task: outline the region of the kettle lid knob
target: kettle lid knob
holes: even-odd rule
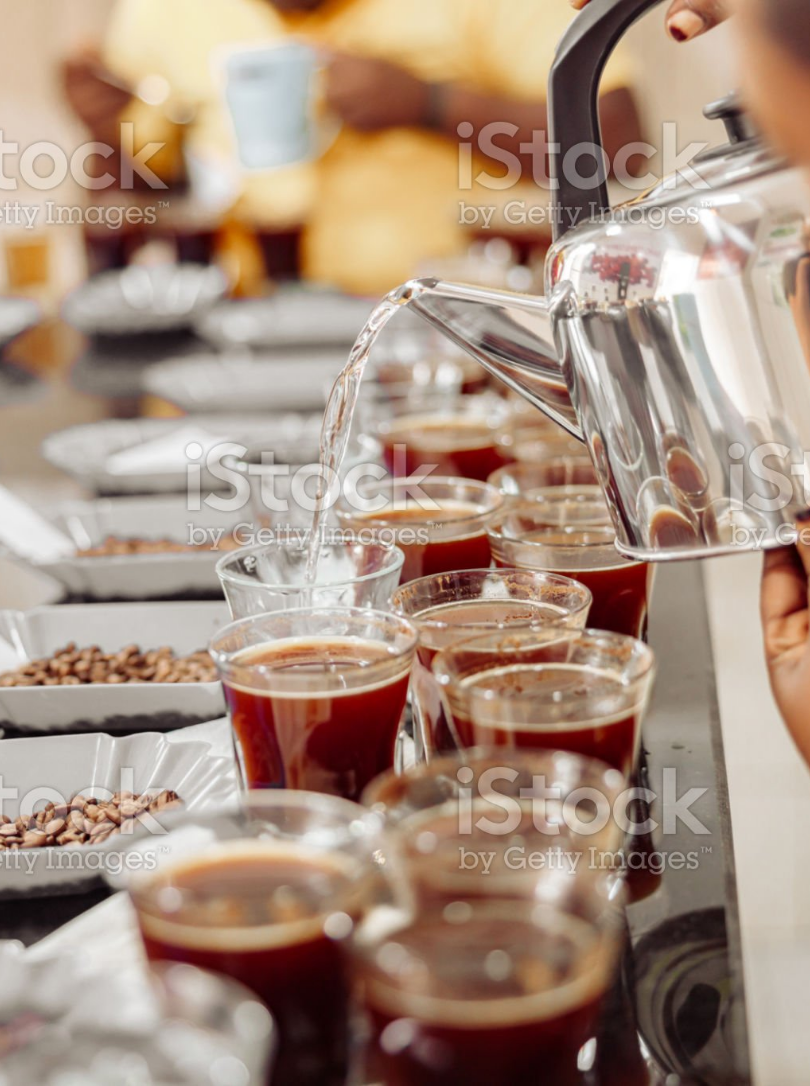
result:
[[[735,91],[726,96],[711,103],[704,108],[703,113],[708,120],[721,120],[725,127],[728,140],[730,144],[738,144],[756,139],[758,134],[745,111],[739,96]]]

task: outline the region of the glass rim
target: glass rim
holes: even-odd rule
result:
[[[496,632],[502,628],[482,623],[472,623],[459,625],[428,617],[431,610],[446,604],[428,605],[423,612],[410,614],[397,604],[397,598],[433,583],[438,583],[448,578],[473,576],[490,577],[503,581],[510,577],[538,578],[548,585],[566,589],[575,588],[580,599],[577,607],[558,616],[560,624],[589,610],[593,601],[593,595],[589,589],[574,578],[561,573],[516,567],[500,567],[452,571],[444,573],[430,574],[413,580],[399,586],[390,598],[393,612],[411,620],[418,629],[443,630],[454,628],[460,631],[477,630]],[[553,620],[535,622],[530,618],[526,623],[510,624],[508,628],[519,630],[534,626],[554,626]],[[477,598],[472,597],[469,602],[477,602]],[[501,597],[492,597],[500,602]],[[452,604],[453,600],[447,600],[447,604]],[[480,597],[487,600],[491,597]]]
[[[578,454],[574,452],[570,454],[562,453],[550,456],[540,461],[516,460],[494,470],[487,478],[487,482],[499,489],[501,493],[506,493],[501,488],[503,481],[512,475],[516,478],[520,475],[534,472],[541,473],[559,466],[570,465],[575,468],[588,466],[593,471],[593,464],[587,453]],[[559,485],[588,486],[598,486],[598,483],[561,484]],[[555,484],[545,484],[546,488],[552,488]]]
[[[523,1023],[564,1021],[566,1015],[602,996],[609,989],[620,950],[623,929],[618,911],[603,907],[590,915],[564,901],[494,896],[472,897],[463,913],[456,918],[444,908],[402,912],[389,927],[354,940],[351,954],[365,972],[370,990],[385,993],[385,1003],[398,1008],[398,1016],[432,1021],[452,1030],[468,1031],[480,1014],[487,1027],[502,1028]],[[502,949],[511,925],[516,921],[539,938],[557,938],[574,930],[587,931],[588,971],[572,980],[564,976],[554,985],[518,994],[484,992],[479,996],[469,994],[469,980],[459,976],[451,990],[410,993],[398,985],[396,974],[382,963],[377,950],[402,933],[425,926],[436,931],[464,931],[467,925],[486,918],[489,935],[484,943],[474,936],[474,942],[459,944],[467,952],[485,956],[492,950]],[[412,955],[424,963],[449,956],[446,941],[434,939],[431,949]]]
[[[516,547],[526,548],[530,553],[539,555],[546,553],[561,555],[567,551],[580,556],[586,554],[592,557],[603,554],[610,557],[612,561],[610,565],[587,566],[580,570],[570,571],[566,569],[567,573],[588,572],[594,570],[644,565],[642,561],[626,558],[616,547],[616,533],[612,522],[574,525],[541,524],[535,529],[540,538],[530,538],[509,534],[504,528],[508,517],[523,514],[539,516],[544,504],[536,499],[511,500],[507,494],[505,506],[487,525],[487,534],[494,552],[500,553],[512,566],[516,563],[513,555],[510,560],[505,552]],[[563,533],[570,532],[571,537],[553,541],[542,539],[542,533]],[[602,538],[578,540],[577,536],[602,534]],[[549,568],[544,564],[533,568],[544,570]],[[571,489],[577,489],[577,484],[571,484]],[[544,490],[565,489],[549,487]]]
[[[130,878],[126,888],[137,910],[147,902],[154,902],[156,896],[178,871],[204,863],[207,857],[226,859],[230,855],[238,856],[241,850],[269,856],[291,846],[309,856],[344,854],[348,856],[352,848],[368,848],[367,865],[371,875],[373,851],[377,842],[382,840],[384,821],[381,814],[341,796],[296,789],[250,789],[242,794],[240,812],[228,815],[230,828],[238,832],[231,836],[213,836],[160,862],[152,870],[140,869]],[[319,825],[326,824],[338,833],[346,833],[345,839],[322,841],[312,836],[314,827],[305,825],[285,836],[277,837],[262,834],[262,813],[271,811],[299,811],[308,816],[315,815]],[[256,924],[231,925],[224,923],[211,926],[184,922],[179,925],[204,932],[242,931],[249,933],[265,928],[283,930],[311,924],[339,910],[341,901],[325,901],[311,916],[262,921]],[[223,892],[217,883],[186,891],[189,898],[216,897]],[[219,817],[215,812],[200,812],[187,820],[189,825],[215,825]],[[147,910],[147,914],[156,920],[174,923],[165,909]],[[340,896],[354,892],[355,880]]]
[[[629,635],[588,627],[580,630],[562,626],[541,627],[530,630],[516,630],[514,634],[502,631],[468,639],[440,650],[432,661],[432,670],[442,688],[454,686],[462,676],[458,675],[458,669],[451,659],[455,654],[481,651],[482,656],[487,653],[494,655],[505,648],[515,653],[527,651],[560,641],[590,645],[596,650],[600,648],[615,649],[619,654],[623,649],[626,656],[625,665],[634,660],[633,675],[621,680],[626,690],[650,680],[654,676],[656,664],[654,651],[643,641]],[[487,700],[503,700],[503,696],[486,692]],[[622,667],[611,668],[607,664],[602,670],[621,674]]]
[[[251,816],[255,809],[266,807],[281,809],[288,807],[299,806],[306,811],[320,813],[322,807],[324,815],[333,814],[341,808],[348,815],[354,813],[354,819],[361,818],[364,822],[369,813],[374,814],[369,808],[365,808],[362,804],[342,796],[303,789],[276,789],[248,788],[239,796],[245,815]]]
[[[508,748],[492,746],[476,746],[434,756],[429,762],[410,766],[400,773],[395,769],[386,770],[371,781],[362,792],[361,801],[367,808],[385,818],[387,827],[397,823],[390,818],[396,811],[396,806],[385,803],[385,792],[400,783],[401,799],[407,795],[409,785],[455,773],[460,768],[488,767],[508,761],[509,769],[534,769],[539,764],[563,763],[570,768],[577,767],[578,783],[571,783],[572,789],[580,788],[586,782],[597,778],[618,795],[629,786],[628,780],[621,770],[594,756],[555,748]],[[418,811],[439,808],[439,803],[416,807],[402,817],[408,818]],[[559,777],[566,775],[558,772]]]
[[[374,671],[413,655],[418,644],[418,630],[406,617],[372,608],[315,605],[311,607],[287,608],[233,620],[216,632],[209,642],[208,649],[223,682],[227,680],[227,673],[233,669],[235,658],[261,644],[268,643],[274,645],[289,639],[324,636],[321,631],[315,630],[307,635],[286,635],[281,637],[271,634],[255,645],[246,644],[230,651],[219,647],[217,643],[228,639],[239,632],[264,623],[279,623],[296,618],[315,620],[330,617],[373,622],[379,627],[397,627],[397,632],[406,636],[406,644],[398,649],[388,644],[389,653],[379,661],[364,668],[344,669],[338,678],[345,680],[347,672],[361,671],[367,679]],[[285,674],[284,670],[271,665],[248,662],[242,666],[252,674],[266,678]],[[349,638],[351,634],[328,635],[336,639]],[[350,685],[341,689],[351,690]],[[318,691],[313,691],[313,696],[317,696]]]
[[[537,487],[530,498],[506,495],[507,500],[500,514],[491,525],[491,533],[509,541],[550,546],[556,544],[544,544],[540,541],[526,540],[520,536],[510,534],[505,526],[509,518],[525,516],[527,520],[540,521],[534,528],[526,528],[527,531],[562,531],[603,533],[610,538],[596,540],[592,543],[569,544],[573,546],[612,546],[617,535],[600,487],[596,484],[567,483],[556,486]],[[597,504],[597,498],[600,509],[604,506],[605,519],[592,522],[552,524],[544,518],[544,510],[557,510],[562,503],[574,507],[578,505]]]
[[[513,416],[514,422],[510,430],[504,435],[503,446],[516,452],[522,447],[531,447],[532,451],[543,458],[564,456],[568,451],[573,455],[578,455],[580,450],[591,463],[586,444],[568,432],[558,433],[546,429],[543,422],[537,422],[526,416]],[[520,456],[515,462],[532,463]]]
[[[393,561],[372,572],[332,581],[315,581],[312,586],[301,583],[285,582],[273,582],[255,579],[226,569],[229,562],[275,548],[282,548],[287,544],[298,545],[305,555],[308,543],[301,544],[299,540],[277,540],[267,544],[258,544],[228,552],[217,559],[215,571],[220,582],[252,589],[282,590],[289,589],[305,592],[309,587],[323,589],[363,584],[393,573],[401,573],[405,560],[405,554],[396,544],[380,541],[364,542],[357,539],[347,539],[340,542],[322,543],[320,549],[360,547],[366,549],[378,548],[393,557]]]
[[[447,417],[473,417],[489,427],[495,435],[515,416],[511,406],[497,394],[484,392],[474,393],[465,393],[461,391],[453,391],[448,394],[437,394],[431,390],[423,403],[405,400],[392,402],[393,412],[392,416],[376,420],[374,424],[375,436],[386,433],[386,428],[392,428],[410,418],[432,420]],[[401,413],[396,409],[400,407],[406,408]]]
[[[441,526],[462,524],[488,519],[501,510],[505,501],[504,496],[497,489],[486,482],[457,476],[429,476],[414,485],[409,476],[389,476],[357,488],[360,491],[370,491],[380,493],[385,488],[395,488],[416,485],[427,493],[432,488],[460,489],[473,492],[488,500],[487,507],[464,512],[457,517],[450,517],[440,522]],[[335,513],[343,523],[360,522],[393,528],[408,527],[407,521],[388,518],[385,514],[387,510],[370,511],[347,508],[348,498],[343,492],[334,506]],[[455,499],[460,502],[468,501],[475,502],[476,498],[463,496]],[[448,493],[443,500],[455,500]],[[443,498],[436,498],[439,503]]]

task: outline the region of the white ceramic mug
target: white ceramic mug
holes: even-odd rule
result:
[[[331,140],[316,114],[316,84],[321,65],[317,53],[305,43],[294,41],[278,45],[271,45],[230,52],[223,58],[224,96],[235,138],[237,156],[241,169],[251,171],[277,169],[316,158]]]

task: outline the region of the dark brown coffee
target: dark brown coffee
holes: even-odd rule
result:
[[[571,1086],[580,1082],[576,1056],[594,1029],[610,970],[593,927],[574,917],[563,917],[553,931],[543,932],[530,923],[511,918],[475,919],[456,925],[425,914],[394,936],[361,971],[360,988],[372,1029],[371,1062],[387,1086],[492,1086],[496,1084]]]
[[[393,765],[396,738],[407,695],[410,667],[407,659],[393,677],[341,689],[340,675],[373,668],[391,659],[385,644],[357,639],[332,637],[324,638],[291,639],[250,649],[233,658],[233,668],[263,666],[271,670],[265,686],[247,687],[223,681],[225,697],[241,751],[248,788],[291,788],[322,792],[356,800],[371,779]],[[272,689],[272,672],[300,674],[301,682],[298,690]]]
[[[424,576],[456,570],[486,568],[491,562],[491,551],[485,527],[479,523],[470,531],[471,518],[481,518],[481,508],[471,503],[449,500],[440,502],[437,508],[427,509],[411,504],[404,508],[394,508],[377,513],[358,513],[352,519],[351,523],[356,531],[371,528],[381,533],[388,529],[394,536],[394,541],[404,552],[405,560],[401,576],[401,584]],[[455,520],[459,522],[458,536],[453,534],[452,524]]]
[[[385,425],[380,435],[386,464],[394,474],[400,476],[411,475],[427,465],[435,465],[435,474],[483,481],[508,461],[497,440],[497,432],[486,420],[472,416],[414,416],[401,417]]]
[[[583,666],[556,662],[511,664],[505,662],[476,673],[461,681],[450,697],[454,729],[462,748],[488,747],[545,748],[566,750],[598,759],[618,769],[628,778],[632,772],[639,738],[641,709],[611,711],[611,705],[626,703],[626,691],[620,679],[607,673]],[[581,701],[581,712],[576,708]]]
[[[420,638],[414,670],[414,683],[418,684],[426,734],[424,738],[431,754],[448,752],[458,748],[449,725],[439,690],[432,676],[431,667],[433,659],[438,651],[461,640],[483,633],[515,626],[527,626],[553,617],[562,618],[564,612],[547,604],[530,600],[488,599],[476,599],[439,605],[412,616],[420,631]],[[444,624],[437,628],[436,623]]]
[[[149,960],[184,962],[233,977],[253,990],[270,1009],[278,1030],[279,1050],[271,1081],[274,1086],[342,1086],[346,1081],[349,1043],[348,988],[341,946],[327,934],[331,909],[352,910],[351,901],[360,899],[355,870],[344,869],[337,863],[305,859],[261,841],[225,844],[208,858],[198,858],[157,877],[146,890],[133,893],[145,949]]]

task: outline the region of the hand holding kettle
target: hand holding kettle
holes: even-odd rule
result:
[[[726,0],[673,0],[667,13],[666,24],[667,31],[675,41],[681,42],[693,39],[711,29],[727,17],[728,11]],[[569,0],[575,9],[580,10],[586,6],[589,0]]]
[[[766,663],[775,701],[802,756],[810,762],[810,564],[810,512],[796,514],[796,544],[765,552],[760,604]],[[771,32],[767,43],[762,40],[763,24],[747,19],[743,37],[749,60],[749,94],[770,137],[791,153],[805,168],[810,164],[810,141],[802,130],[798,135],[785,128],[783,102],[799,95],[805,101],[810,82],[807,72],[795,63],[805,55],[786,48],[795,29],[795,43],[804,43],[800,26],[792,27],[788,12],[782,22],[773,21],[765,27]],[[678,41],[693,38],[716,25],[728,13],[723,0],[674,0],[667,14],[667,30]],[[807,285],[801,273],[806,271],[808,240],[805,227],[804,254],[790,266],[792,287],[786,292],[804,354],[807,361]],[[762,17],[762,9],[751,3],[744,14]],[[573,7],[583,8],[590,0],[572,0]],[[794,85],[786,86],[783,80],[793,77]],[[795,81],[805,79],[804,89]]]
[[[810,576],[810,512],[807,520],[797,522],[797,541],[795,546],[769,552],[765,556],[761,593],[761,610],[766,659],[772,690],[779,709],[796,744],[806,761],[810,763],[810,617],[808,582]]]

